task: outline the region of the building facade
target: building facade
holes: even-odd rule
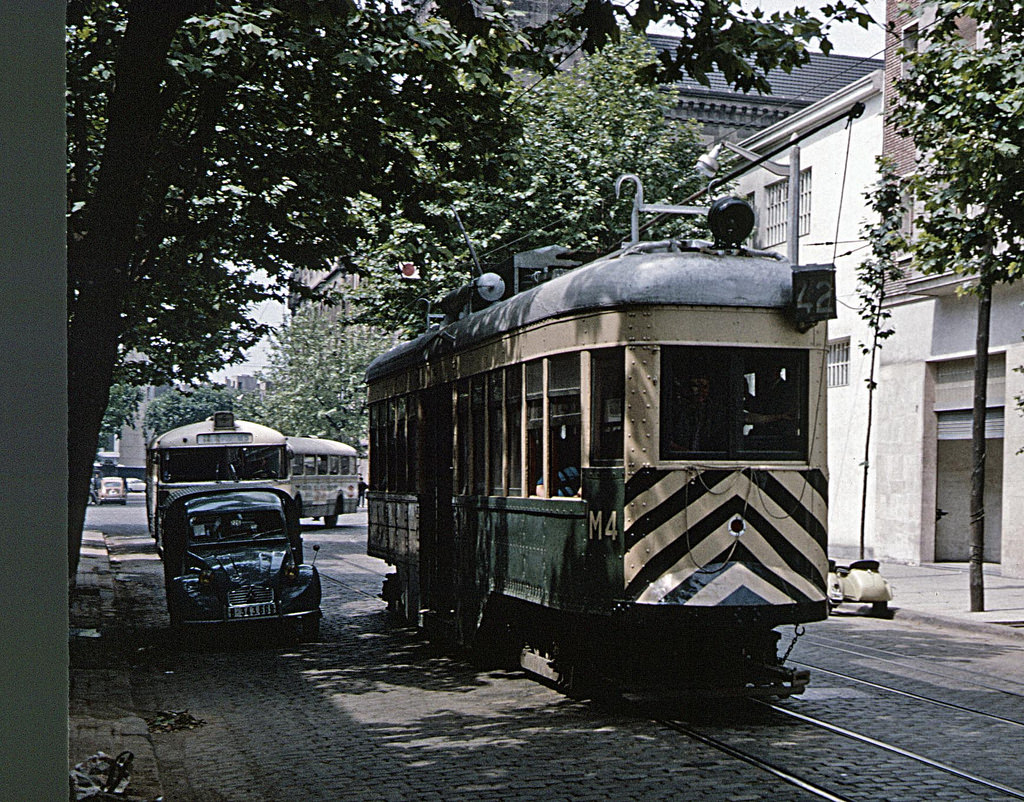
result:
[[[894,63],[739,143],[763,154],[859,101],[865,103],[865,113],[848,127],[837,122],[799,144],[801,165],[799,263],[835,263],[837,318],[829,323],[829,364],[828,391],[831,557],[843,559],[864,556],[912,563],[968,560],[972,404],[977,299],[963,292],[964,279],[953,274],[923,276],[904,263],[905,278],[889,289],[887,326],[895,331],[878,352],[870,440],[868,436],[868,390],[871,332],[859,315],[857,268],[870,253],[861,231],[870,214],[864,196],[877,179],[874,157],[887,150],[905,162],[913,152],[886,127],[884,110]],[[1016,399],[1024,396],[1024,306],[1024,287],[997,287],[993,298],[988,395],[986,486],[986,562],[998,564],[1004,576],[1024,576],[1024,424]],[[758,223],[755,245],[785,251],[788,240],[788,181],[758,169],[739,180],[739,193],[753,199]]]

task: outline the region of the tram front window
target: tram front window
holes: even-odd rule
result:
[[[794,349],[730,348],[726,347],[667,347],[662,350],[661,454],[664,459],[700,458],[707,459],[747,459],[754,457],[781,459],[804,459],[807,451],[807,352]]]

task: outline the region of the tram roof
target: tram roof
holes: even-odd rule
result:
[[[783,309],[789,305],[792,293],[792,273],[789,263],[780,255],[763,252],[713,252],[708,249],[686,248],[672,242],[641,243],[572,270],[538,286],[399,345],[374,360],[367,369],[368,382],[423,364],[429,358],[459,351],[491,338],[546,319],[594,310],[650,306],[709,306]]]

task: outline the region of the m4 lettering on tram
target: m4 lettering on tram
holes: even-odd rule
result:
[[[606,513],[602,510],[590,511],[589,516],[589,539],[594,540],[599,540],[603,538],[607,538],[616,539],[618,534],[617,519],[617,511],[613,510],[607,514],[607,524],[604,523]]]

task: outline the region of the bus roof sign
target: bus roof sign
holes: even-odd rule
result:
[[[218,430],[227,429],[236,429],[233,412],[229,411],[219,411],[214,413],[213,420],[214,429]]]

